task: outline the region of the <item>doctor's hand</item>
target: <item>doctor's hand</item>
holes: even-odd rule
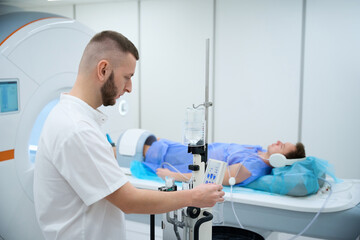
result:
[[[218,202],[223,202],[225,193],[222,191],[223,187],[222,185],[214,184],[203,184],[198,186],[191,190],[189,191],[193,191],[192,194],[192,206],[201,208],[206,207],[212,207]]]

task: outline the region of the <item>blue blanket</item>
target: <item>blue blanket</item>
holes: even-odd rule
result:
[[[316,193],[323,184],[321,178],[325,178],[327,174],[332,177],[337,182],[341,181],[335,177],[333,167],[327,161],[314,157],[307,157],[306,160],[297,162],[292,165],[279,168],[273,168],[270,174],[261,177],[253,182],[244,186],[246,188],[263,191],[267,193],[274,194],[297,196],[304,196]],[[132,161],[130,170],[131,170],[132,175],[140,179],[150,180],[164,182],[161,178],[156,175],[151,169],[141,162],[137,161]],[[224,187],[224,191],[230,191],[228,187]],[[235,186],[233,191],[237,193],[236,188],[240,188]]]

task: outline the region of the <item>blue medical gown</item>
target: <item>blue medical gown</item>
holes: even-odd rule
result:
[[[232,165],[238,163],[242,163],[252,175],[249,178],[236,185],[241,186],[247,185],[260,177],[269,174],[272,168],[265,163],[258,155],[258,151],[264,151],[261,146],[255,145],[246,145],[222,143],[213,143],[208,145],[208,158],[224,161],[229,165]],[[182,144],[165,139],[162,139],[153,143],[147,152],[143,164],[156,173],[156,169],[162,167],[174,171],[172,167],[163,163],[169,163],[178,170],[183,173],[188,173],[192,172],[188,169],[188,165],[193,164],[193,155],[188,152],[188,147]]]

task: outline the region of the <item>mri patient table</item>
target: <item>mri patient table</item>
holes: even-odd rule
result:
[[[336,184],[332,186],[332,195],[328,198],[330,191],[323,191],[313,195],[305,197],[296,197],[275,195],[240,187],[235,187],[231,195],[230,188],[224,186],[225,196],[225,201],[223,207],[224,225],[239,227],[230,202],[233,201],[235,211],[241,223],[244,227],[257,232],[265,237],[272,232],[282,232],[296,235],[302,231],[312,220],[317,213],[322,207],[327,198],[328,200],[317,218],[303,235],[304,236],[326,239],[355,239],[360,236],[360,180],[343,180],[343,182]],[[128,175],[130,182],[135,186],[139,188],[156,190],[165,183],[157,181],[139,179],[132,176]],[[130,174],[129,168],[123,170]]]

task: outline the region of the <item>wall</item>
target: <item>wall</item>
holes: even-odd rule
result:
[[[304,87],[303,124],[302,139],[307,144],[308,152],[313,155],[329,160],[335,167],[337,176],[344,178],[360,178],[360,158],[356,151],[360,145],[360,70],[359,66],[360,50],[360,1],[353,0],[349,1],[322,0],[318,1],[308,1],[307,10],[305,44]]]
[[[304,142],[308,154],[325,159],[335,166],[337,176],[343,178],[360,178],[360,162],[355,150],[359,144],[360,124],[360,70],[356,65],[360,56],[359,42],[360,38],[360,1],[325,0],[309,1],[302,0],[288,1],[284,0],[212,1],[145,0],[139,1],[105,2],[100,4],[90,3],[81,3],[73,5],[36,7],[75,18],[97,31],[110,28],[124,33],[139,47],[141,59],[134,77],[134,92],[127,96],[132,113],[126,120],[117,115],[116,108],[108,112],[116,118],[106,127],[116,138],[123,128],[140,127],[150,130],[158,136],[182,141],[182,123],[186,107],[202,102],[204,98],[205,60],[205,38],[211,38],[210,86],[211,98],[214,102],[210,117],[210,141],[220,141],[267,145],[279,139],[294,142],[300,140]]]
[[[142,57],[141,64],[141,126],[153,132],[159,137],[182,141],[183,123],[186,108],[205,102],[205,40],[213,35],[212,21],[213,17],[213,1],[192,0],[180,1],[169,1],[155,0],[155,1],[141,1],[141,20],[140,24],[141,52]]]
[[[129,1],[131,2],[107,3],[79,4],[75,6],[76,19],[81,22],[94,29],[95,32],[99,32],[103,30],[112,30],[117,31],[123,34],[132,41],[137,48],[139,48],[138,17],[138,3],[135,1]],[[122,131],[131,128],[138,128],[139,124],[139,97],[140,95],[139,90],[140,86],[139,79],[139,72],[138,68],[132,79],[132,93],[130,94],[126,93],[119,99],[114,107],[101,107],[100,110],[110,117],[108,119],[106,123],[103,127],[105,131],[109,133],[115,142],[117,142],[117,140]],[[119,114],[119,104],[122,100],[126,101],[128,105],[128,111],[126,115]]]
[[[265,146],[278,140],[296,142],[298,138],[299,104],[300,67],[301,41],[301,14],[302,6],[300,0],[294,1],[279,0],[273,1],[217,1],[216,9],[215,60],[215,141],[237,142],[248,144],[258,144]]]

